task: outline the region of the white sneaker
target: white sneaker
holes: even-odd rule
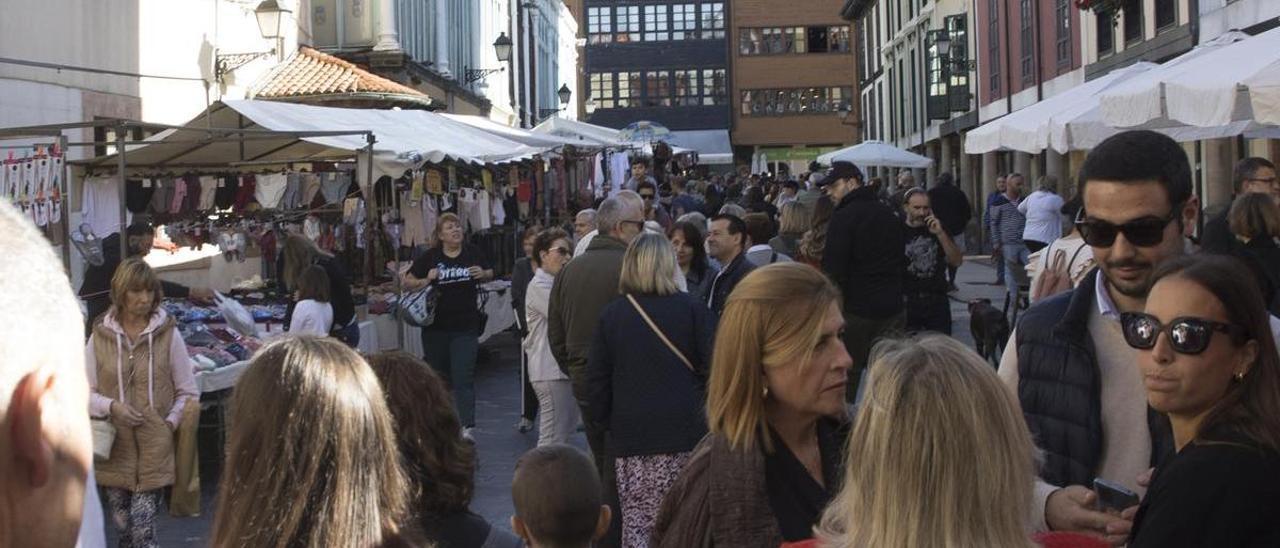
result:
[[[464,439],[473,443],[475,442],[472,432],[473,432],[474,427],[464,427],[462,431],[462,436]]]

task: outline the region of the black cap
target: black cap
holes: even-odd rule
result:
[[[863,175],[859,168],[852,163],[844,161],[835,161],[822,179],[816,184],[820,188],[826,187],[840,179],[855,178],[860,181],[864,180]]]

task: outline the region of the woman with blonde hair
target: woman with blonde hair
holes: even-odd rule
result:
[[[904,548],[935,546],[1011,548],[1032,546],[1028,521],[1038,454],[1016,401],[988,364],[966,346],[946,336],[930,335],[910,340],[883,340],[873,348],[865,391],[848,442],[843,487],[823,515],[819,532],[821,546]]]
[[[189,355],[175,321],[161,305],[162,295],[161,285],[153,270],[140,258],[130,258],[122,262],[113,275],[110,293],[111,307],[94,322],[85,353],[90,392],[90,415],[109,418],[116,431],[109,458],[95,462],[96,482],[104,488],[109,512],[119,536],[119,546],[156,546],[156,518],[163,488],[175,482],[174,432],[182,420],[184,407],[189,403],[197,405],[199,396]]]
[[[667,547],[772,547],[809,538],[823,508],[838,485],[847,378],[852,361],[839,336],[844,327],[839,290],[819,270],[797,263],[777,263],[760,268],[745,277],[730,295],[719,323],[707,393],[707,423],[710,434],[697,446],[676,485],[667,493],[655,524],[651,545]]]
[[[346,345],[331,339],[305,336],[284,338],[261,349],[237,384],[231,408],[230,433],[212,531],[212,545],[219,548],[247,546],[286,548],[294,546],[379,546],[398,538],[407,513],[407,483],[401,468],[394,425],[377,378],[366,362]]]
[[[814,209],[810,218],[810,225],[798,244],[797,255],[792,256],[799,262],[820,268],[825,249],[828,226],[835,206],[834,202],[828,196],[823,195],[815,202]]]
[[[768,242],[771,248],[779,254],[795,258],[797,254],[801,239],[810,227],[812,217],[807,207],[803,204],[793,200],[781,206],[780,211],[779,233]]]
[[[629,246],[623,258],[619,288],[622,295],[604,307],[589,355],[586,377],[587,422],[606,425],[609,435],[607,453],[616,460],[616,480],[621,507],[623,547],[648,547],[648,539],[662,497],[678,477],[693,448],[706,433],[703,409],[705,378],[709,367],[715,326],[710,312],[703,304],[678,288],[672,276],[677,273],[675,252],[663,234],[642,233]]]

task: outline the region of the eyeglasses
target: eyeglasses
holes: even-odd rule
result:
[[[1182,205],[1173,208],[1169,216],[1162,218],[1145,218],[1131,221],[1118,225],[1104,221],[1093,219],[1085,219],[1083,210],[1078,213],[1075,224],[1087,244],[1094,247],[1109,247],[1113,245],[1118,234],[1123,233],[1128,242],[1139,247],[1150,247],[1160,244],[1164,238],[1164,228],[1177,217]]]
[[[572,252],[570,249],[563,247],[555,247],[550,250],[558,253],[562,256],[567,257],[572,256]]]
[[[1166,324],[1161,324],[1157,318],[1146,313],[1127,312],[1121,314],[1122,331],[1128,345],[1136,349],[1153,349],[1161,332],[1168,336],[1171,346],[1175,352],[1186,355],[1196,355],[1206,350],[1212,339],[1213,332],[1227,333],[1237,342],[1242,342],[1247,336],[1247,331],[1239,326],[1193,317],[1179,317]]]

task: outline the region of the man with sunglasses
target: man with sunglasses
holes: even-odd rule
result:
[[[637,191],[644,204],[644,216],[645,220],[651,220],[657,222],[665,231],[669,229],[671,224],[671,217],[664,206],[658,202],[658,190],[655,184],[647,182],[639,183]]]
[[[1033,500],[1033,516],[1038,529],[1080,531],[1102,536],[1114,544],[1123,544],[1132,525],[1132,508],[1122,516],[1095,510],[1096,494],[1089,488],[1096,477],[1116,482],[1142,495],[1146,490],[1137,478],[1174,451],[1168,421],[1148,408],[1142,380],[1133,365],[1136,353],[1125,341],[1120,322],[1121,313],[1143,310],[1156,266],[1183,253],[1198,213],[1198,200],[1192,193],[1190,166],[1183,148],[1165,135],[1148,131],[1129,131],[1110,137],[1090,152],[1079,173],[1079,189],[1085,208],[1076,216],[1076,225],[1100,267],[1076,288],[1042,301],[1024,313],[1003,355],[999,374],[1017,394],[1029,427],[1044,451],[1044,462]]]
[[[1237,161],[1233,171],[1233,200],[1243,194],[1255,193],[1268,195],[1280,206],[1280,181],[1273,163],[1263,158],[1251,157]],[[1229,227],[1228,216],[1231,204],[1227,203],[1221,212],[1208,220],[1205,224],[1201,240],[1202,250],[1220,254],[1230,254],[1238,250],[1241,246]]]

